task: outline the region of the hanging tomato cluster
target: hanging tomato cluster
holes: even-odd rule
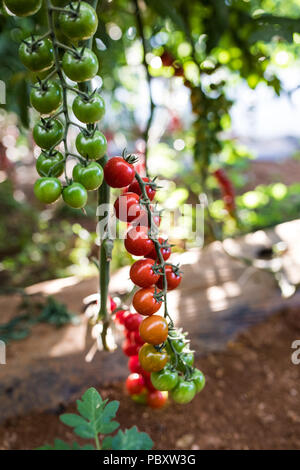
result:
[[[153,387],[158,392],[170,392],[172,399],[178,403],[189,403],[204,386],[205,380],[202,372],[193,367],[194,358],[184,334],[175,329],[172,319],[167,310],[167,292],[177,287],[182,282],[179,267],[168,262],[171,254],[171,248],[168,241],[158,236],[158,228],[160,221],[153,204],[157,186],[155,182],[147,178],[143,178],[134,170],[135,157],[124,152],[122,157],[112,157],[104,167],[104,180],[114,188],[123,189],[123,193],[116,200],[114,205],[116,217],[129,225],[124,244],[130,254],[143,257],[133,263],[130,270],[130,279],[139,288],[134,294],[132,304],[137,313],[132,314],[125,311],[116,312],[116,320],[123,325],[126,339],[123,348],[124,353],[130,357],[129,368],[133,375],[129,376],[126,383],[129,393],[137,399],[146,400],[151,406],[151,401],[163,403],[167,396],[150,391]],[[155,315],[164,303],[164,316]]]
[[[96,124],[105,114],[105,103],[96,90],[90,91],[86,83],[97,74],[99,66],[97,56],[82,42],[92,38],[98,28],[98,18],[95,9],[84,1],[68,2],[61,0],[47,0],[46,4],[49,24],[49,32],[40,37],[32,35],[23,41],[19,49],[19,56],[24,66],[37,74],[37,83],[32,87],[30,98],[32,107],[43,116],[33,129],[33,137],[36,144],[42,149],[36,163],[36,168],[40,177],[34,185],[34,193],[41,202],[49,204],[58,200],[61,195],[67,205],[79,209],[86,205],[88,197],[87,192],[98,189],[103,181],[103,168],[97,161],[105,155],[107,148],[106,137],[97,129]],[[6,7],[13,13],[20,16],[27,16],[36,13],[41,6],[41,0],[29,0],[25,1],[5,0]],[[69,151],[67,138],[70,125],[77,126],[80,130],[75,143],[77,155]],[[73,114],[83,125],[72,122],[69,116],[67,97],[68,90],[76,95],[72,105]],[[78,162],[73,169],[72,178],[67,177],[66,164],[69,158],[75,158]],[[65,38],[66,45],[56,39],[58,35]],[[67,79],[76,82],[76,86],[69,86]],[[65,171],[65,184],[59,178]],[[64,148],[63,152],[57,148],[62,143]]]
[[[118,324],[123,326],[124,337],[125,337],[122,348],[125,355],[129,357],[128,364],[128,368],[130,373],[126,381],[126,388],[128,393],[135,402],[142,404],[146,404],[153,408],[159,408],[163,407],[167,400],[168,396],[167,392],[162,392],[154,388],[151,381],[150,373],[142,369],[139,359],[138,353],[144,342],[140,334],[139,329],[140,325],[143,321],[143,317],[137,313],[131,313],[126,310],[118,310],[115,315],[115,320]]]
[[[235,203],[235,193],[233,185],[231,181],[227,175],[224,169],[219,169],[213,172],[214,175],[217,180],[222,193],[222,196],[225,208],[229,213],[229,214],[233,215],[235,211],[236,208]]]

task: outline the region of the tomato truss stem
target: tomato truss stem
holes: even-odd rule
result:
[[[158,228],[153,219],[153,214],[151,210],[151,202],[148,196],[146,188],[149,182],[143,180],[141,176],[136,171],[135,177],[138,182],[142,195],[140,201],[147,209],[149,228],[148,235],[154,244],[158,260],[159,260],[158,267],[162,273],[163,279],[163,288],[159,295],[163,299],[164,305],[164,317],[168,318],[169,322],[168,326],[169,330],[174,328],[174,323],[168,311],[167,304],[167,285],[166,266],[171,264],[165,262],[161,249],[165,245],[159,242],[157,235],[158,235]],[[177,351],[173,344],[176,338],[168,336],[167,341],[175,357],[175,368],[179,363],[183,366],[185,378],[190,378],[194,368],[186,364],[182,357],[182,353]]]

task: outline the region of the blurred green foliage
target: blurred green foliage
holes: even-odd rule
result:
[[[284,186],[279,183],[258,187],[253,191],[242,194],[246,181],[247,163],[253,157],[247,149],[226,134],[231,126],[230,110],[233,103],[228,96],[231,87],[242,81],[254,90],[259,84],[270,86],[278,96],[282,91],[282,85],[276,71],[276,65],[288,66],[300,54],[300,5],[298,0],[283,2],[279,0],[143,0],[140,4],[147,50],[146,59],[151,77],[162,81],[165,94],[184,88],[190,102],[178,125],[169,126],[170,110],[163,98],[157,101],[152,124],[156,138],[152,139],[148,154],[149,172],[168,181],[165,192],[158,193],[159,202],[170,207],[177,207],[187,202],[198,202],[200,192],[208,193],[211,201],[210,213],[226,236],[270,226],[299,216],[299,185]],[[26,202],[16,202],[10,182],[0,184],[1,211],[0,240],[0,278],[5,284],[22,285],[68,274],[87,274],[94,272],[89,259],[95,252],[95,199],[87,207],[87,219],[82,213],[59,204],[55,209],[39,211]],[[134,1],[122,0],[101,0],[98,7],[99,23],[94,49],[100,60],[100,81],[108,110],[103,126],[113,139],[114,151],[121,151],[126,145],[131,152],[136,150],[136,141],[143,136],[149,103],[145,100],[145,109],[139,110],[140,100],[145,95],[146,85],[143,67],[143,52],[137,26]],[[0,2],[0,77],[6,82],[7,98],[5,109],[16,112],[24,128],[29,127],[28,87],[36,78],[23,68],[18,58],[18,47],[21,39],[33,32],[42,33],[47,29],[43,8],[35,17],[22,19],[9,16]],[[237,190],[238,225],[226,212],[213,173],[218,167],[225,167]],[[112,270],[129,263],[129,256],[124,252],[122,241],[117,241],[113,253]],[[169,113],[167,125],[162,118],[164,110]],[[163,62],[164,53],[168,55],[170,63]],[[177,104],[179,111],[185,105]]]

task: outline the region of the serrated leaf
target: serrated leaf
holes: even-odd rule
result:
[[[116,436],[113,437],[111,442],[112,446],[112,450],[150,450],[153,446],[153,442],[147,433],[139,432],[136,426],[124,431],[119,430]]]
[[[101,410],[105,402],[104,403],[100,395],[95,388],[91,388],[86,391],[82,397],[82,400],[77,400],[77,408],[80,414],[87,419],[91,421],[96,419],[95,416],[96,410]]]
[[[81,416],[74,414],[63,414],[60,418],[63,423],[74,428],[75,434],[83,438],[88,439],[95,438],[96,435],[100,434],[106,434],[114,432],[119,427],[119,423],[112,420],[114,418],[119,407],[119,402],[115,401],[108,403],[108,400],[103,400],[95,388],[89,388],[84,394],[81,400],[77,400],[77,408]]]
[[[108,434],[113,432],[119,427],[119,423],[111,420],[115,417],[119,407],[119,402],[117,401],[112,401],[107,404],[103,410],[103,412],[99,416],[96,422],[96,428],[98,433],[104,434]]]

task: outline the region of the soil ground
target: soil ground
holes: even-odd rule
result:
[[[197,361],[197,366],[203,370],[207,379],[207,385],[201,394],[190,404],[182,406],[171,403],[165,409],[154,411],[134,403],[124,393],[122,382],[98,388],[103,397],[120,400],[121,404],[118,416],[122,428],[138,425],[139,429],[149,433],[155,444],[156,449],[278,449],[300,449],[300,365],[293,365],[291,361],[291,343],[300,337],[300,324],[299,309],[292,309],[273,316],[266,321],[251,328],[238,336],[237,340],[228,344],[225,352],[209,354]],[[8,420],[0,429],[0,449],[26,449],[35,448],[45,443],[53,443],[54,438],[60,438],[72,443],[74,437],[68,428],[59,422],[58,415],[63,412],[76,410],[73,404],[65,408],[61,406],[50,412],[37,413]]]

